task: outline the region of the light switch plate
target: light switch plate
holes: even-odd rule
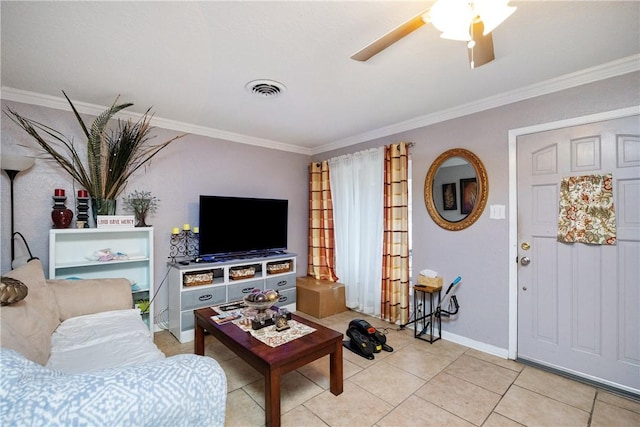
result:
[[[506,206],[504,205],[490,205],[490,219],[505,219],[506,217]]]

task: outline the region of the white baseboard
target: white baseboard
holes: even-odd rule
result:
[[[485,343],[451,333],[443,330],[442,333],[442,339],[449,341],[486,353],[505,359],[508,359],[508,349],[498,347]]]
[[[509,359],[508,349],[498,347],[462,336],[454,334],[442,329],[441,333],[442,339],[474,349],[483,352],[505,359]],[[415,323],[407,327],[410,329],[415,330]]]

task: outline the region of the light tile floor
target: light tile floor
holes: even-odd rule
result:
[[[329,392],[329,365],[328,356],[288,374],[282,379],[282,426],[308,426],[389,427],[412,426],[579,426],[640,427],[640,401],[624,398],[607,391],[512,361],[503,359],[443,340],[431,344],[414,338],[412,329],[406,328],[402,330],[378,319],[350,311],[319,320],[299,312],[298,314],[343,333],[352,319],[363,318],[386,334],[387,342],[395,351],[377,353],[374,360],[368,360],[344,349],[344,392],[337,397]],[[228,385],[226,426],[251,427],[264,425],[264,384],[262,376],[211,336],[206,336],[205,354],[216,359],[226,372]],[[180,344],[168,331],[155,333],[155,343],[168,355],[193,352],[193,343]]]

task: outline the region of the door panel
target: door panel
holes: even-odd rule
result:
[[[620,329],[619,334],[619,360],[634,365],[640,365],[640,345],[637,345],[638,339],[638,325],[640,325],[640,313],[638,301],[640,301],[640,286],[638,286],[637,271],[640,258],[640,250],[637,244],[625,241],[619,242],[620,248],[620,257],[623,261],[619,263],[620,291],[620,296],[617,302],[618,307]]]
[[[535,338],[549,344],[557,345],[558,341],[558,331],[557,327],[559,315],[559,308],[558,291],[554,274],[557,269],[556,264],[557,261],[555,241],[548,238],[533,237],[532,242],[532,257],[539,267],[534,269],[530,269],[532,276],[528,281],[531,285],[529,290],[533,297],[534,311],[534,318],[531,319],[534,330]]]
[[[575,248],[573,264],[574,269],[573,276],[577,279],[572,284],[571,306],[572,338],[572,349],[601,356],[601,336],[602,332],[600,326],[602,322],[600,309],[602,305],[600,284],[603,278],[597,278],[602,269],[600,251],[585,245],[580,245]],[[592,280],[596,278],[600,280]]]
[[[518,357],[594,379],[640,393],[640,208],[640,121],[638,116],[630,117],[518,136],[517,143],[518,217]],[[563,177],[612,173],[617,226],[617,244],[612,246],[557,242],[560,182]],[[523,262],[524,257],[531,261]]]

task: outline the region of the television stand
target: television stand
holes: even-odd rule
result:
[[[227,257],[200,257],[214,259],[210,261],[196,261],[186,265],[175,262],[169,262],[169,274],[168,278],[169,292],[169,331],[182,343],[192,341],[194,337],[194,310],[200,308],[214,306],[241,300],[255,288],[263,290],[272,289],[279,291],[280,297],[274,305],[287,308],[291,312],[295,311],[296,303],[296,255],[286,252],[278,254],[264,252],[260,253],[243,254],[241,259],[238,254]],[[255,270],[253,276],[232,277],[232,272],[238,270]]]

